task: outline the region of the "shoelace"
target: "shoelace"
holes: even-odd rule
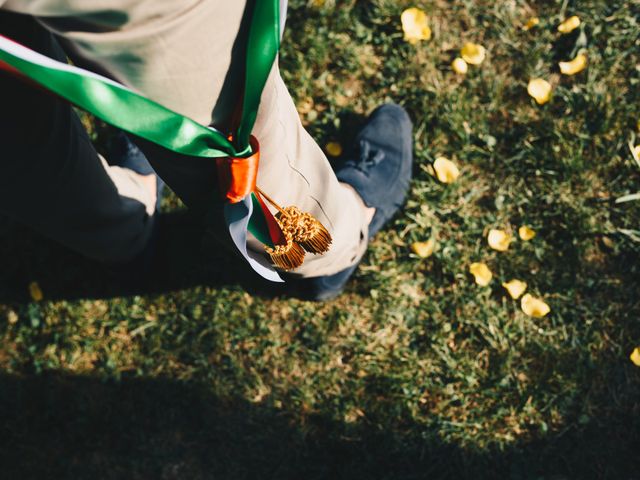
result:
[[[368,175],[370,169],[374,167],[382,161],[386,157],[383,151],[372,147],[368,141],[361,139],[359,143],[360,148],[359,151],[359,161],[351,161],[347,162],[347,165],[351,166],[366,175]]]

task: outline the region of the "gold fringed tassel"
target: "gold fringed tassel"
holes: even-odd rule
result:
[[[265,249],[270,256],[274,265],[279,268],[286,271],[295,269],[302,265],[305,255],[305,251],[300,245],[293,241],[291,234],[283,229],[287,241],[287,245],[277,245],[273,248],[267,247],[265,245]]]
[[[257,192],[273,205],[279,212],[275,217],[287,240],[287,244],[282,246],[278,245],[274,248],[264,247],[277,267],[286,270],[292,270],[303,264],[306,249],[308,253],[320,254],[327,252],[332,241],[331,235],[323,225],[318,220],[308,213],[302,212],[299,208],[292,206],[283,209],[272,199],[258,188]]]
[[[332,241],[331,235],[323,225],[310,214],[303,212],[295,206],[291,206],[284,209],[287,214],[288,220],[294,227],[293,239],[297,242],[309,253],[320,254],[327,252]]]

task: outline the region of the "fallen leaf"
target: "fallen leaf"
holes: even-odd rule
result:
[[[481,286],[487,286],[491,282],[492,278],[492,273],[486,264],[479,262],[474,262],[469,266],[469,271],[474,277],[477,284]]]
[[[550,83],[542,78],[530,79],[527,90],[530,96],[534,98],[539,105],[542,105],[546,103],[550,100],[552,92],[552,88]]]
[[[458,74],[462,75],[466,74],[468,70],[468,66],[467,62],[463,59],[459,57],[455,58],[451,65],[453,70]]]
[[[562,74],[569,75],[574,75],[582,71],[586,68],[588,63],[586,55],[581,53],[576,56],[573,60],[566,62],[559,62],[559,67]]]
[[[517,299],[526,291],[527,287],[527,283],[516,279],[510,280],[512,281],[502,283],[502,286],[507,290],[509,294],[513,299]]]
[[[524,313],[530,316],[538,318],[544,317],[546,315],[550,312],[550,307],[544,301],[529,294],[525,294],[521,300],[521,308]]]
[[[342,147],[340,143],[336,142],[328,142],[325,147],[326,152],[331,156],[334,157],[339,157],[342,153]]]
[[[490,229],[487,239],[489,245],[492,249],[503,252],[508,250],[510,244],[513,240],[512,236],[504,230],[496,229]]]
[[[36,281],[34,281],[30,283],[28,287],[30,295],[33,301],[38,302],[42,300],[43,300],[43,293],[39,285]]]
[[[518,229],[518,233],[521,240],[526,241],[528,241],[532,239],[536,236],[536,232],[532,229],[529,227],[525,225],[523,225]]]
[[[486,56],[486,52],[485,48],[481,45],[468,42],[462,48],[460,53],[463,60],[467,63],[473,65],[480,65],[484,60]]]
[[[428,17],[425,12],[418,8],[414,7],[405,10],[402,12],[401,17],[402,28],[404,32],[404,39],[410,43],[414,44],[422,40],[429,40],[431,37],[431,29],[428,24]]]
[[[460,174],[459,170],[455,164],[451,161],[444,157],[437,157],[433,165],[437,177],[440,182],[445,183],[452,183],[458,178]]]
[[[435,239],[431,238],[424,242],[414,242],[411,246],[411,250],[417,255],[422,258],[428,258],[434,253],[436,244]]]
[[[581,22],[579,16],[572,16],[561,23],[558,27],[558,31],[563,34],[566,34],[571,32],[580,26]]]

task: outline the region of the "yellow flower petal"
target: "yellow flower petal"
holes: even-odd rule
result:
[[[417,255],[422,258],[426,258],[431,256],[434,253],[436,244],[435,239],[431,238],[424,242],[416,242],[411,245],[411,250]]]
[[[523,27],[523,30],[527,31],[533,28],[539,24],[541,20],[537,17],[531,17]]]
[[[633,147],[633,153],[639,160],[640,158],[640,145],[635,145],[637,146]]]
[[[566,62],[559,62],[559,67],[562,74],[569,75],[574,75],[584,70],[587,66],[588,61],[586,55],[582,54],[578,54],[573,60]]]
[[[34,281],[30,283],[28,287],[30,295],[33,301],[38,302],[42,300],[43,300],[43,293],[38,283]]]
[[[503,230],[495,229],[490,229],[487,240],[490,247],[495,250],[500,251],[508,251],[509,246],[513,239],[511,235]]]
[[[451,161],[444,157],[437,157],[434,163],[433,167],[436,173],[437,179],[443,183],[453,183],[457,179],[460,174],[459,170],[455,164]]]
[[[516,279],[510,280],[512,281],[502,283],[502,286],[507,290],[509,294],[513,299],[517,299],[526,291],[527,287],[527,283]]]
[[[581,22],[578,16],[572,16],[561,23],[558,27],[558,31],[564,34],[570,33],[571,32],[580,26]]]
[[[524,313],[530,316],[538,318],[544,317],[546,315],[550,312],[550,307],[544,301],[529,294],[525,294],[521,300],[521,308]]]
[[[536,236],[536,232],[532,229],[529,227],[525,225],[524,225],[519,228],[518,233],[520,238],[524,241],[528,241],[532,239]]]
[[[421,40],[429,40],[431,37],[431,30],[428,24],[428,18],[425,12],[418,8],[413,7],[403,11],[401,15],[401,21],[404,34],[404,39],[409,42],[414,44]]]
[[[328,142],[325,147],[326,152],[331,156],[336,157],[340,156],[342,153],[342,147],[340,143],[336,142]]]
[[[615,243],[611,238],[607,236],[603,236],[601,239],[602,243],[606,248],[611,249],[615,248]]]
[[[636,347],[633,351],[630,356],[630,359],[635,365],[640,367],[640,347]]]
[[[475,281],[478,285],[483,286],[487,286],[491,282],[492,278],[492,273],[486,264],[477,262],[471,264],[469,268],[469,272],[475,277]]]
[[[465,61],[465,60],[459,57],[452,62],[452,69],[457,73],[461,75],[463,75],[467,73],[468,69],[468,65]]]
[[[462,47],[461,52],[461,56],[464,61],[469,64],[476,65],[480,65],[484,60],[486,56],[486,50],[482,45],[469,42]]]
[[[552,92],[552,88],[550,83],[546,80],[539,78],[530,80],[527,90],[530,96],[534,98],[539,105],[542,105],[546,103],[550,100]]]
[[[19,320],[19,318],[18,314],[14,311],[13,310],[9,310],[7,315],[7,319],[9,323],[10,324],[14,324],[18,322]]]

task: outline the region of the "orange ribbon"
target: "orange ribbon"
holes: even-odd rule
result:
[[[255,137],[251,135],[250,140],[251,149],[254,153],[251,156],[244,158],[225,157],[216,159],[217,170],[220,188],[227,200],[231,203],[235,203],[239,202],[247,195],[255,190],[260,156],[259,147],[259,143]]]

